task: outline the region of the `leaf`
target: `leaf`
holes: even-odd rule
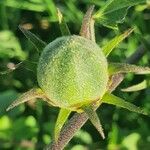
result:
[[[5,110],[8,111],[21,104],[30,100],[32,100],[38,98],[43,98],[44,94],[41,89],[37,88],[39,89],[32,89],[26,92],[20,96],[17,100],[13,101],[11,105]]]
[[[116,29],[117,27],[117,23],[121,23],[123,22],[125,17],[127,13],[127,10],[132,6],[142,3],[146,2],[146,0],[108,0],[105,5],[104,5],[102,9],[99,10],[95,13],[94,18],[98,20],[99,22],[105,26]]]
[[[54,133],[55,131],[54,135],[55,137],[55,141],[57,141],[61,130],[64,124],[68,118],[71,112],[70,110],[64,109],[63,108],[59,110],[61,111],[59,112],[55,126]]]
[[[105,138],[105,137],[101,123],[99,118],[97,114],[93,108],[92,106],[86,106],[88,105],[82,107],[82,108],[84,111],[88,116],[91,122],[95,127],[98,131],[104,140]]]
[[[9,28],[7,14],[7,9],[5,5],[5,1],[3,0],[1,0],[0,3],[0,15],[1,13],[0,18],[1,21],[0,26],[1,30],[8,30]]]
[[[74,136],[75,138],[79,138],[78,139],[86,144],[92,144],[93,142],[92,138],[89,132],[81,129],[78,131],[77,132]]]
[[[150,44],[148,40],[146,40],[148,39],[144,37],[143,34],[139,33],[136,33],[135,36],[135,38],[139,40],[143,45],[146,50],[149,51]]]
[[[113,123],[112,121],[112,126],[110,131],[108,135],[108,150],[112,150],[112,145],[115,146],[117,146],[118,142],[118,139],[120,135],[119,128],[119,127],[116,122],[115,120]]]
[[[139,133],[133,132],[135,133],[132,133],[127,136],[123,139],[122,143],[121,144],[123,148],[124,146],[124,149],[131,150],[138,150],[138,143],[139,143],[141,139],[141,135]]]
[[[146,115],[148,115],[145,111],[131,103],[127,102],[121,98],[118,97],[112,94],[108,93],[107,93],[103,96],[102,101],[104,103],[105,103],[113,105],[127,109],[134,112],[139,113]]]
[[[22,49],[18,39],[14,34],[14,33],[8,30],[4,30],[0,32],[0,58],[7,58],[5,59],[12,58],[18,58],[20,60],[24,60],[26,58],[26,54]]]
[[[111,75],[121,73],[129,73],[144,74],[150,74],[150,68],[148,67],[143,67],[129,64],[123,63],[109,63],[108,69],[109,71],[109,75]]]
[[[43,2],[44,2],[47,9],[47,11],[49,15],[49,20],[53,21],[57,21],[57,10],[54,0],[43,0]]]
[[[143,82],[142,80],[142,82],[131,86],[127,88],[121,89],[121,91],[126,92],[130,92],[139,91],[147,88],[148,87],[147,82],[145,79]]]
[[[62,35],[70,35],[70,32],[68,27],[61,12],[58,7],[57,9],[57,14],[60,28]]]
[[[47,44],[36,36],[36,35],[25,29],[19,25],[19,28],[30,42],[32,43],[39,52],[44,49]]]
[[[11,7],[14,8],[27,10],[39,12],[42,12],[46,10],[46,8],[42,1],[40,2],[36,1],[35,0],[33,4],[33,2],[25,1],[21,1],[21,2],[17,0],[5,0],[5,4],[7,7]]]
[[[119,43],[121,42],[133,32],[133,29],[129,29],[122,34],[117,36],[107,43],[102,49],[106,57],[110,54],[113,49],[118,46]]]

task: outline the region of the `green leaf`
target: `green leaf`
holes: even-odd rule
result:
[[[26,92],[19,97],[19,98],[12,102],[12,104],[5,110],[8,111],[19,105],[28,101],[31,100],[38,98],[43,98],[44,96],[44,94],[41,89],[37,88],[39,89],[32,89]]]
[[[127,109],[134,112],[139,113],[146,115],[148,115],[145,111],[131,103],[127,102],[121,98],[118,97],[112,94],[108,93],[107,93],[103,96],[102,101],[104,103],[105,103],[113,105]]]
[[[119,128],[116,122],[114,122],[116,121],[112,122],[112,125],[111,130],[108,135],[108,150],[113,150],[113,148],[115,148],[117,146],[120,132],[119,133]]]
[[[31,0],[29,1],[21,1],[21,2],[17,0],[5,0],[5,4],[7,7],[11,7],[19,9],[30,10],[31,11],[42,12],[46,10],[46,8],[42,1],[37,1],[31,2]],[[1,5],[1,1],[0,3]]]
[[[121,91],[126,92],[130,92],[139,91],[147,88],[148,87],[147,82],[145,79],[143,82],[142,80],[142,82],[131,86],[127,88],[121,89]]]
[[[36,36],[36,35],[25,29],[19,25],[19,28],[30,42],[32,43],[39,52],[44,49],[47,44]]]
[[[0,18],[1,21],[0,26],[1,30],[8,30],[9,28],[7,14],[7,9],[5,5],[5,1],[3,0],[1,0],[0,3],[0,15],[1,13]]]
[[[57,21],[57,10],[54,0],[43,0],[43,2],[44,2],[47,9],[47,11],[49,15],[49,20],[52,21]]]
[[[123,148],[124,146],[124,149],[131,150],[138,150],[139,148],[138,147],[140,146],[138,146],[141,139],[142,139],[140,134],[135,132],[133,133],[132,133],[127,136],[123,139],[123,140],[121,144]]]
[[[144,74],[150,74],[150,68],[148,67],[143,67],[129,64],[121,63],[109,63],[108,69],[109,71],[109,75],[111,75],[121,73],[129,73]]]
[[[148,39],[144,36],[142,35],[144,34],[139,33],[135,33],[135,38],[139,40],[143,45],[146,50],[149,51],[150,44]]]
[[[68,27],[61,12],[57,7],[57,14],[60,28],[62,35],[70,35],[70,32]]]
[[[104,5],[102,9],[99,10],[95,13],[94,18],[98,20],[99,22],[105,26],[110,27],[115,29],[116,27],[117,29],[117,23],[121,23],[123,22],[125,17],[127,13],[127,10],[132,6],[142,3],[146,2],[146,0],[108,0],[105,5]]]
[[[106,57],[110,54],[113,49],[117,47],[120,42],[121,42],[133,32],[133,29],[129,29],[122,34],[117,36],[107,43],[102,49]]]
[[[68,118],[71,112],[70,110],[64,109],[63,108],[59,110],[61,111],[59,112],[55,126],[54,133],[55,131],[54,135],[55,137],[55,141],[57,141],[61,130],[64,124]]]
[[[82,107],[82,108],[84,111],[88,116],[91,122],[95,127],[98,131],[104,140],[105,138],[105,137],[101,123],[99,118],[97,114],[93,108],[92,106],[86,106],[88,105]]]
[[[26,58],[26,54],[22,49],[18,39],[14,34],[14,33],[8,30],[4,30],[0,32],[0,58],[7,58],[5,59],[12,58],[18,58],[20,60],[24,60]]]
[[[92,144],[93,142],[92,138],[89,132],[81,129],[78,131],[77,132],[74,137],[79,139],[80,141],[85,143],[86,144]]]

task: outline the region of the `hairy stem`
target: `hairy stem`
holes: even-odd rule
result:
[[[68,143],[72,138],[77,131],[81,128],[88,119],[88,116],[84,113],[80,113],[82,114],[75,113],[73,117],[68,121],[66,125],[62,130],[59,137],[57,142],[53,142],[48,145],[45,149],[46,150],[62,150]],[[139,61],[145,53],[146,51],[146,49],[144,45],[140,45],[138,49],[128,58],[127,58],[125,62],[128,63],[135,63]],[[109,88],[109,91],[110,93],[115,90],[117,86],[121,83],[124,78],[124,74],[117,74],[113,76],[112,77],[112,81],[113,81]]]

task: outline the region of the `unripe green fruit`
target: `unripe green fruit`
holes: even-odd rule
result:
[[[57,106],[63,108],[74,110],[78,109],[80,107],[84,104],[91,103],[100,99],[105,93],[108,81],[108,74],[107,61],[103,53],[99,47],[96,43],[80,36],[72,35],[74,36],[65,36],[58,38],[46,46],[41,55],[38,65],[37,73],[37,77],[39,85],[48,98]]]
[[[13,108],[22,103],[26,102],[30,100],[39,98],[45,100],[50,104],[61,108],[58,115],[54,131],[54,143],[58,146],[61,139],[66,138],[66,134],[64,134],[69,126],[65,127],[64,125],[72,111],[83,112],[88,116],[92,123],[101,135],[104,140],[105,137],[102,126],[99,118],[95,110],[96,106],[98,106],[102,103],[106,103],[114,105],[125,108],[138,113],[148,114],[142,110],[134,105],[110,93],[112,87],[114,88],[118,80],[114,74],[131,72],[143,74],[150,74],[150,68],[121,63],[109,63],[108,65],[106,58],[115,47],[126,37],[134,30],[130,29],[123,34],[116,37],[103,47],[103,52],[95,42],[94,23],[94,18],[92,17],[92,13],[94,8],[95,7],[91,6],[86,13],[83,20],[80,32],[81,36],[71,35],[67,25],[63,19],[63,17],[58,10],[59,23],[62,35],[70,35],[70,36],[65,36],[58,38],[49,44],[48,45],[36,36],[30,32],[21,27],[20,28],[25,35],[32,43],[38,50],[43,50],[43,51],[39,60],[37,72],[37,77],[40,88],[34,88],[28,91],[23,94],[7,108],[7,111]],[[71,128],[73,123],[75,123],[76,128],[73,132],[80,126],[80,123],[83,123],[85,118],[84,113],[79,119],[80,116],[73,117],[70,121]],[[62,130],[62,134],[60,135],[61,130],[63,126],[64,126],[64,130]],[[79,121],[75,122],[78,117]],[[106,89],[108,85],[109,89]],[[113,76],[114,78],[110,78]]]

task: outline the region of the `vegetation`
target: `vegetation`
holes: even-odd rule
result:
[[[78,34],[81,26],[80,35],[90,39],[95,40],[93,34],[89,35],[87,29],[93,32],[91,25],[95,24],[96,43],[101,47],[105,55],[108,56],[112,50],[116,50],[108,57],[108,61],[118,62],[122,62],[126,60],[130,63],[139,61],[139,65],[149,65],[149,60],[148,56],[149,42],[148,13],[149,3],[144,0],[130,1],[113,0],[103,1],[85,1],[81,2],[68,0],[63,3],[59,2],[54,3],[53,1],[43,0],[34,1],[34,0],[18,2],[17,0],[5,1],[0,2],[1,11],[0,15],[1,19],[0,30],[0,53],[1,67],[0,78],[1,82],[0,105],[0,149],[42,149],[45,145],[50,143],[53,139],[54,128],[58,112],[58,108],[49,106],[44,102],[32,100],[28,102],[24,97],[30,96],[29,95],[23,95],[22,100],[27,101],[26,105],[20,105],[10,112],[6,112],[6,108],[19,96],[19,93],[23,93],[36,86],[38,86],[36,76],[36,70],[39,57],[40,51],[45,44],[59,36],[69,34]],[[75,114],[65,127],[60,135],[59,143],[53,141],[52,145],[46,149],[62,149],[69,141],[73,133],[74,137],[65,149],[107,149],[111,150],[116,149],[126,149],[130,150],[143,149],[147,150],[150,145],[148,123],[149,117],[140,115],[106,105],[102,105],[97,111],[98,116],[100,116],[107,139],[101,140],[98,134],[88,121],[74,136],[74,132],[80,128],[87,119],[84,113],[80,114]],[[142,106],[144,111],[108,93],[104,97],[103,102],[123,107],[133,111],[142,113],[149,112],[149,97],[148,93],[149,79],[149,75],[134,75],[130,73],[125,78],[121,85],[117,88],[114,94],[127,100],[138,106]],[[113,63],[109,64],[109,71],[112,81],[109,87],[109,91],[112,92],[123,78],[123,74],[115,75],[114,72],[120,73],[131,72],[146,74],[149,73],[149,68],[139,67],[132,65],[128,65]],[[18,29],[18,24],[22,24],[20,28],[33,45],[29,43]],[[133,93],[124,93],[119,90],[134,84],[138,84],[121,91],[136,91]],[[92,16],[93,9],[89,8],[85,16],[84,15],[87,9],[90,4],[95,4],[95,11]],[[42,38],[43,42],[33,34],[26,30],[31,30]],[[94,114],[94,110],[89,112],[89,109],[83,108],[88,115]],[[133,52],[137,52],[133,56],[129,57]],[[59,130],[55,129],[55,133],[59,134]],[[35,91],[30,91],[31,97]],[[128,36],[128,40],[121,41]],[[81,27],[82,17],[84,16],[83,22]],[[56,122],[63,123],[61,119]],[[57,5],[60,10],[55,9]],[[134,6],[130,10],[129,6]],[[134,34],[132,29],[126,30],[133,27]],[[137,91],[141,89],[146,89],[142,91]],[[65,17],[63,18],[61,11]],[[30,98],[38,97],[36,93],[36,96]],[[99,132],[103,135],[102,131]]]

